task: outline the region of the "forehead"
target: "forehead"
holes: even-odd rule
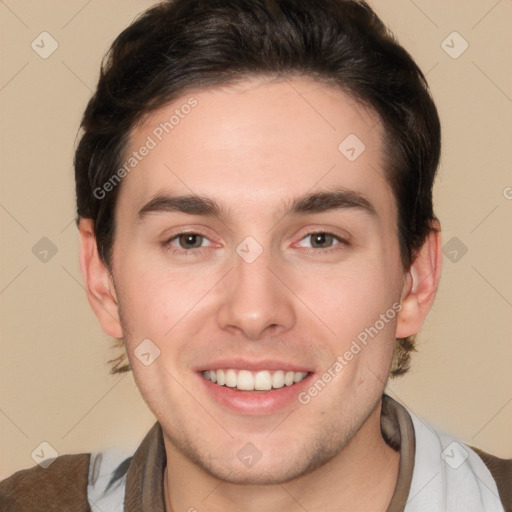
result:
[[[195,194],[213,198],[230,208],[241,210],[254,205],[271,209],[315,189],[344,188],[365,194],[386,209],[394,202],[384,176],[381,126],[376,116],[338,88],[309,79],[302,78],[278,81],[255,79],[233,85],[192,91],[153,113],[132,131],[124,160],[125,165],[131,158],[133,164],[124,180],[118,203],[139,208],[153,196],[160,194]]]

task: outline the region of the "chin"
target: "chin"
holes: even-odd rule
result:
[[[288,460],[285,467],[281,463],[277,464],[270,461],[264,464],[261,460],[257,467],[244,469],[240,469],[237,463],[236,468],[227,466],[217,467],[214,465],[211,467],[203,466],[203,469],[212,476],[227,483],[239,485],[273,485],[284,484],[308,473],[307,464],[305,468],[299,467],[291,461]]]
[[[320,443],[316,439],[316,442],[302,444],[301,446],[287,446],[283,444],[279,447],[267,448],[261,452],[251,443],[247,443],[241,448],[233,452],[229,450],[217,456],[213,454],[208,458],[204,457],[205,450],[191,450],[189,444],[189,449],[185,451],[185,456],[211,476],[227,483],[242,485],[275,485],[287,483],[309,474],[330,461],[343,449],[343,443],[333,443],[332,441]]]

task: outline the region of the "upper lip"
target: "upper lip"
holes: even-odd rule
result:
[[[309,373],[313,371],[310,367],[302,364],[287,362],[276,359],[250,360],[236,357],[238,358],[224,358],[209,362],[195,368],[195,371],[199,371],[225,369],[236,369],[252,371],[269,370],[275,371],[279,370],[299,372],[307,372]]]

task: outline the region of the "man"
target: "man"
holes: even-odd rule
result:
[[[415,338],[433,303],[441,271],[440,225],[432,209],[432,187],[440,155],[440,129],[437,113],[420,70],[364,2],[341,0],[174,0],[150,9],[117,38],[105,63],[96,92],[85,111],[75,161],[81,267],[90,302],[105,332],[125,344],[128,363],[119,358],[113,371],[132,370],[141,394],[158,420],[132,458],[118,460],[108,454],[60,456],[47,470],[37,468],[17,473],[0,484],[0,501],[7,510],[246,511],[266,510],[351,511],[501,511],[511,507],[511,464],[474,450],[434,430],[383,393],[388,377],[407,372]]]

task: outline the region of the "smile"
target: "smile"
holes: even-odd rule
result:
[[[298,372],[282,370],[273,371],[267,370],[263,370],[254,372],[246,370],[230,369],[219,369],[217,370],[207,370],[202,372],[202,376],[207,380],[220,386],[224,386],[242,391],[269,391],[282,388],[286,386],[291,386],[302,381],[308,374],[308,372]]]

